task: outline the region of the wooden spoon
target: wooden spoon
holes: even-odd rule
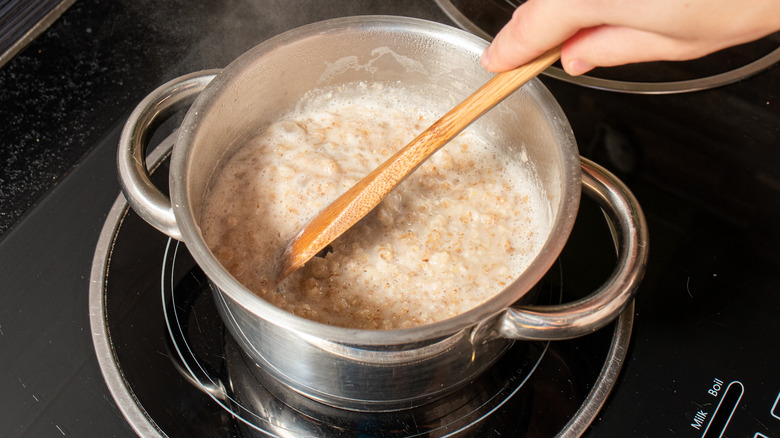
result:
[[[304,264],[378,205],[385,196],[431,155],[486,112],[555,62],[560,56],[560,46],[524,65],[496,75],[479,89],[451,110],[324,209],[301,230],[285,249],[277,271],[277,281],[281,281]]]

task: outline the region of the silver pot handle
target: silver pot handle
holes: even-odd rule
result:
[[[583,192],[597,202],[606,213],[616,234],[618,247],[618,265],[604,285],[586,297],[573,302],[547,306],[512,307],[502,314],[494,327],[500,337],[525,340],[561,340],[582,336],[597,330],[613,321],[633,298],[645,271],[648,253],[648,235],[645,217],[635,197],[620,180],[604,168],[585,158],[581,158]]]
[[[123,192],[129,203],[137,214],[151,225],[172,238],[181,240],[181,234],[176,221],[170,199],[165,195],[151,182],[145,162],[146,149],[152,134],[159,124],[175,112],[189,106],[220,70],[208,70],[193,73],[171,80],[156,89],[140,102],[128,118],[120,137],[118,151],[118,171]]]

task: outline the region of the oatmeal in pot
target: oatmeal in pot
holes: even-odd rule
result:
[[[239,149],[215,175],[206,200],[201,223],[203,236],[216,257],[237,280],[268,302],[297,315],[331,325],[368,329],[391,329],[423,325],[455,316],[484,302],[502,290],[527,267],[539,251],[549,231],[549,209],[544,195],[534,180],[533,168],[519,151],[510,157],[469,128],[440,150],[397,187],[375,210],[278,286],[272,283],[279,255],[295,233],[317,213],[441,116],[448,107],[394,85],[356,83],[328,91],[311,92],[300,104]]]

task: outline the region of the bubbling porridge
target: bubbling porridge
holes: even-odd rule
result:
[[[241,147],[214,176],[206,198],[201,224],[202,234],[217,259],[242,284],[267,301],[296,315],[330,325],[366,329],[391,329],[418,326],[450,318],[477,306],[501,291],[529,265],[544,244],[550,225],[548,202],[535,180],[532,166],[520,152],[509,158],[469,128],[440,150],[397,187],[376,209],[335,241],[323,255],[315,257],[279,285],[273,284],[278,256],[297,231],[317,213],[436,120],[449,108],[394,84],[367,84],[362,82],[310,93],[295,108]]]

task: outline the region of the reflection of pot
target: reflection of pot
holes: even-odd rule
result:
[[[385,410],[412,406],[440,396],[477,376],[504,352],[512,339],[564,339],[588,333],[609,323],[630,300],[646,267],[647,239],[642,212],[630,192],[610,174],[591,163],[580,160],[572,133],[560,108],[539,81],[532,81],[479,121],[477,126],[489,126],[490,134],[508,154],[526,154],[550,203],[552,230],[540,254],[519,278],[489,301],[454,318],[412,329],[380,331],[358,330],[324,325],[289,314],[267,303],[239,284],[216,260],[201,237],[197,223],[207,182],[221,159],[297,101],[308,89],[354,81],[398,81],[417,89],[442,88],[457,99],[463,98],[490,77],[477,63],[486,42],[466,33],[440,24],[400,17],[355,17],[317,23],[274,37],[243,55],[222,71],[189,75],[165,84],[145,99],[131,115],[120,140],[119,169],[124,191],[132,207],[147,221],[170,236],[182,240],[211,281],[221,316],[239,344],[266,372],[291,389],[326,404],[357,410]],[[586,299],[561,306],[528,308],[510,307],[527,293],[553,263],[568,237],[578,209],[581,184],[607,211],[620,238],[618,267],[606,284]],[[199,95],[183,121],[170,161],[170,201],[150,183],[142,158],[150,128],[157,120]],[[335,61],[348,59],[355,68],[334,68]],[[377,60],[377,53],[393,53]]]
[[[282,385],[253,362],[228,336],[224,344],[226,374],[229,379],[230,395],[234,410],[252,412],[245,418],[253,427],[242,427],[242,436],[267,436],[255,432],[253,428],[272,432],[278,435],[308,436],[358,436],[367,431],[382,431],[383,436],[448,436],[452,432],[471,427],[493,409],[512,398],[512,429],[524,430],[532,416],[530,409],[534,393],[531,388],[517,389],[533,371],[546,350],[543,343],[527,343],[519,349],[513,348],[484,373],[464,387],[428,404],[390,412],[358,412],[340,409],[315,402]],[[561,390],[559,386],[550,390]]]

